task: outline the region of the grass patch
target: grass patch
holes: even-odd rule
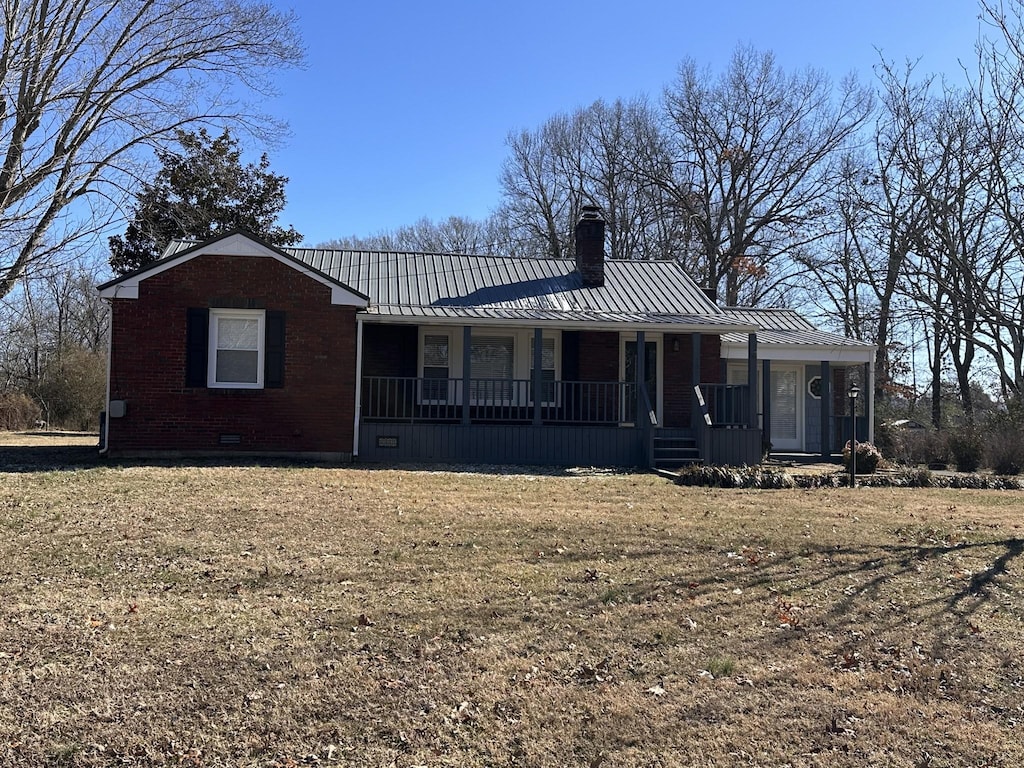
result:
[[[1004,492],[926,489],[729,490],[679,487],[651,475],[547,476],[299,467],[113,466],[62,472],[0,472],[0,631],[0,765],[536,765],[1000,765],[1024,759],[1021,737],[1024,636],[1019,499]]]

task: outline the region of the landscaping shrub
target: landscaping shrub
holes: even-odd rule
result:
[[[988,436],[986,455],[987,459],[987,465],[996,473],[1002,475],[1017,475],[1024,471],[1024,433],[1011,425],[1007,424],[994,429]]]
[[[681,485],[707,487],[776,489],[795,488],[794,479],[782,470],[757,467],[739,467],[692,465],[680,469],[676,482]]]
[[[41,411],[37,403],[28,396],[20,392],[0,393],[0,430],[11,431],[18,431],[32,428],[41,416]]]
[[[719,467],[691,466],[681,470],[676,481],[678,485],[729,488],[760,489],[783,489],[794,488],[805,489],[838,488],[849,486],[849,475],[845,471],[821,474],[790,474],[784,471],[757,467]],[[1024,480],[1013,477],[971,474],[957,475],[936,475],[926,469],[911,469],[891,473],[860,478],[857,483],[860,488],[944,488],[990,490],[1024,490]]]
[[[856,445],[856,470],[857,474],[874,474],[883,458],[881,453],[874,444],[867,442],[858,442]],[[848,473],[851,467],[851,445],[849,440],[844,447],[843,454],[844,466]]]
[[[74,430],[90,431],[96,428],[98,414],[103,406],[105,394],[106,361],[104,355],[86,350],[69,350],[56,362],[47,367],[33,391],[39,401],[45,405],[46,411],[45,418],[51,426]]]
[[[951,455],[948,433],[930,429],[925,431],[920,431],[914,435],[914,445],[910,452],[912,459],[911,464],[946,465],[951,461]]]
[[[976,472],[981,465],[985,451],[985,444],[979,431],[972,427],[965,427],[952,433],[949,439],[949,448],[955,462],[957,470],[961,472]]]
[[[913,466],[918,464],[933,465],[947,465],[951,460],[947,434],[933,429],[912,428],[908,429],[896,428],[886,425],[878,427],[881,434],[881,441],[877,431],[875,445],[886,459],[897,464]]]
[[[905,430],[902,430],[887,423],[881,423],[876,426],[874,436],[874,443],[876,447],[884,457],[891,459],[900,460],[900,455],[903,451],[903,439]]]

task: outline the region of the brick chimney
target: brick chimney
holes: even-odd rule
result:
[[[576,268],[581,277],[584,287],[600,287],[604,285],[604,255],[605,223],[597,206],[583,206],[580,220],[576,226],[575,233]]]

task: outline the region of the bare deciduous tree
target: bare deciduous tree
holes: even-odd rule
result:
[[[742,46],[736,50],[727,71],[716,78],[689,59],[681,65],[677,80],[665,92],[666,132],[661,162],[653,179],[666,190],[683,213],[696,237],[702,283],[721,292],[727,304],[756,303],[778,286],[789,271],[782,260],[788,253],[821,239],[824,205],[835,185],[839,152],[866,120],[873,104],[870,91],[848,77],[836,91],[823,72],[811,69],[788,75],[776,64],[773,54]]]
[[[366,236],[352,236],[333,239],[320,244],[320,248],[406,252],[480,254],[494,252],[501,236],[496,232],[494,219],[481,221],[459,216],[451,216],[438,222],[425,217],[412,224]]]
[[[164,145],[177,130],[196,124],[229,124],[272,135],[274,122],[255,118],[257,110],[238,96],[246,92],[269,93],[272,72],[301,62],[303,54],[291,14],[280,13],[268,2],[195,0],[0,0],[0,269],[0,297],[8,294],[29,266],[64,251],[105,226],[122,200],[126,182],[141,175],[139,167],[148,147]]]

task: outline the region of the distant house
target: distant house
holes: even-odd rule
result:
[[[160,261],[98,287],[113,308],[104,449],[110,456],[233,454],[285,455],[347,460],[622,466],[670,466],[691,462],[757,464],[769,442],[775,451],[832,454],[846,437],[845,383],[853,367],[862,382],[870,382],[874,346],[818,331],[793,311],[720,308],[675,262],[604,260],[604,223],[596,209],[586,209],[576,229],[576,261],[493,256],[276,248],[239,231],[201,243],[173,242]],[[865,386],[861,439],[869,437],[872,386]]]

